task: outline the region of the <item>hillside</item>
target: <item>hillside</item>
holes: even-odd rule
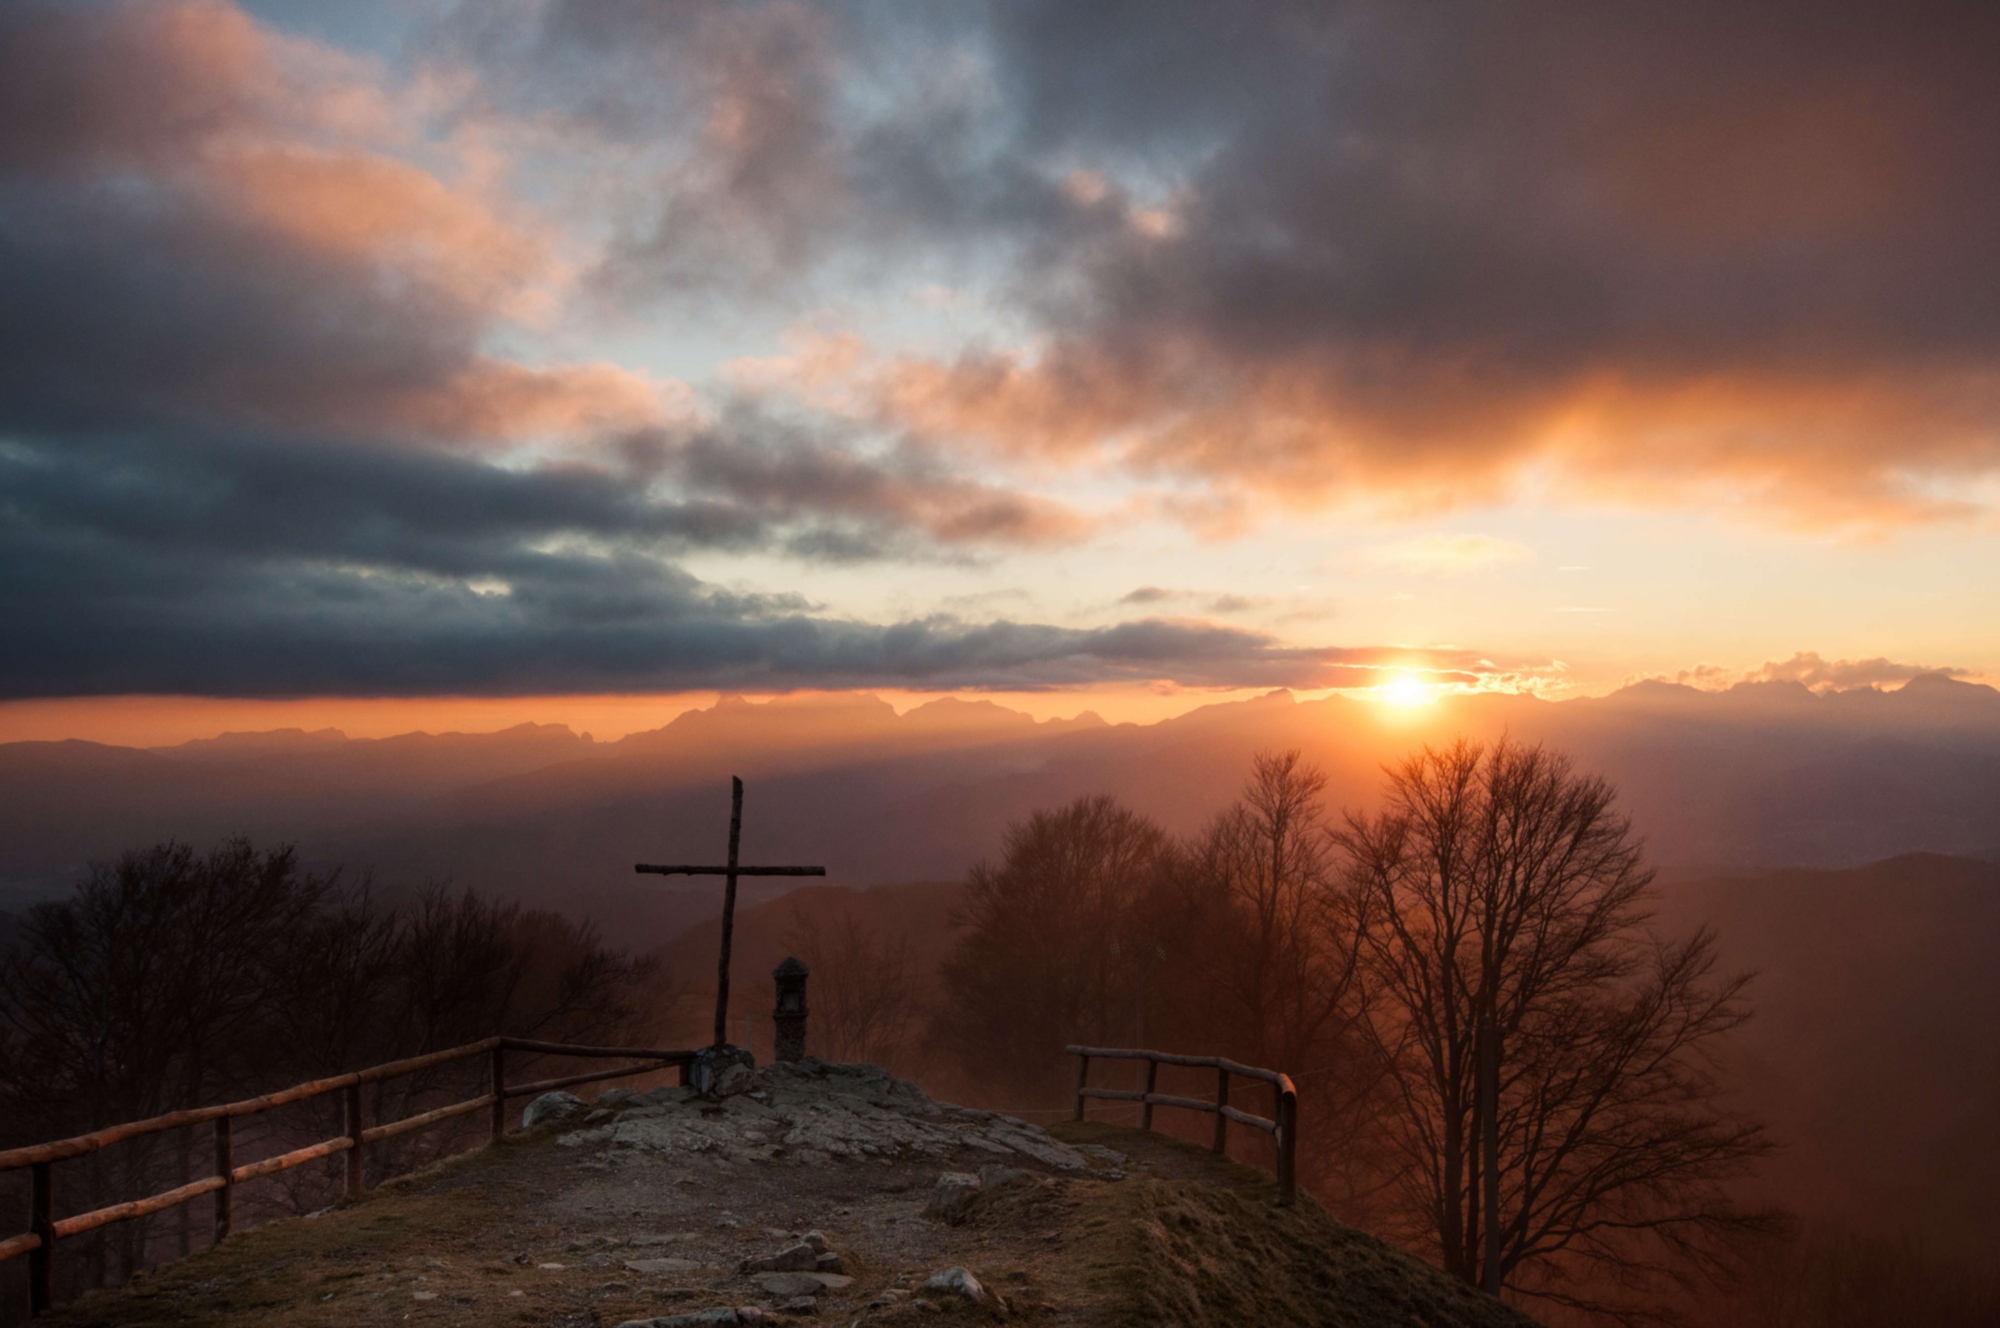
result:
[[[1991,1126],[2000,1113],[2000,1059],[1993,1054],[1991,1031],[2000,1020],[2000,865],[1933,854],[1911,854],[1846,871],[1782,871],[1678,883],[1663,891],[1662,920],[1678,931],[1706,923],[1720,930],[1724,968],[1756,975],[1749,993],[1758,1015],[1737,1037],[1740,1062],[1732,1068],[1744,1099],[1766,1118],[1784,1147],[1763,1169],[1769,1191],[1807,1215],[1831,1217],[1855,1229],[1908,1233],[1932,1250],[2000,1267],[2000,1148]]]
[[[683,1313],[734,1323],[745,1308],[891,1326],[935,1319],[1115,1326],[1170,1323],[1202,1328],[1258,1323],[1356,1328],[1533,1328],[1531,1320],[1328,1216],[1309,1201],[1279,1210],[1268,1177],[1164,1138],[1092,1123],[1047,1132],[1004,1117],[941,1106],[871,1067],[806,1062],[761,1070],[738,1093],[708,1102],[678,1088],[608,1093],[596,1107],[436,1166],[321,1216],[276,1222],[165,1268],[126,1289],[89,1297],[43,1321],[64,1328],[132,1328],[199,1323],[226,1327],[635,1323]],[[923,1283],[950,1267],[967,1268],[984,1289],[981,1303]],[[950,1204],[934,1202],[943,1173],[962,1175]],[[742,1261],[769,1256],[782,1268],[747,1272]]]

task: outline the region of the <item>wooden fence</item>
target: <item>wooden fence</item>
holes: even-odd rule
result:
[[[576,1085],[646,1073],[678,1065],[684,1082],[695,1051],[600,1047],[494,1037],[466,1045],[311,1082],[243,1101],[180,1111],[57,1141],[0,1152],[0,1172],[31,1168],[31,1230],[0,1242],[0,1261],[30,1255],[30,1312],[40,1315],[53,1302],[55,1242],[111,1223],[150,1215],[213,1193],[214,1231],[218,1241],[231,1232],[234,1186],[345,1151],[347,1197],[365,1192],[364,1150],[367,1145],[490,1108],[490,1138],[497,1141],[505,1133],[507,1101]],[[54,1166],[131,1138],[213,1122],[216,1165],[211,1175],[158,1194],[58,1219],[55,1215]],[[362,1086],[477,1056],[489,1057],[489,1087],[486,1094],[392,1122],[363,1125]],[[235,1164],[232,1145],[234,1120],[334,1092],[343,1093],[343,1134],[246,1165]],[[506,1079],[506,1056],[509,1051],[584,1059],[617,1057],[641,1063],[517,1084]]]
[[[1216,1115],[1212,1149],[1218,1153],[1226,1152],[1228,1123],[1232,1121],[1273,1135],[1276,1145],[1276,1173],[1280,1206],[1291,1206],[1296,1198],[1295,1165],[1297,1121],[1297,1093],[1290,1077],[1280,1072],[1243,1065],[1225,1058],[1182,1055],[1142,1049],[1115,1049],[1069,1046],[1065,1051],[1079,1058],[1075,1091],[1074,1120],[1083,1120],[1086,1099],[1139,1102],[1141,1129],[1151,1129],[1154,1106],[1170,1106]],[[1214,1101],[1155,1092],[1159,1065],[1164,1064],[1217,1070],[1216,1096]],[[1093,1088],[1088,1085],[1089,1065],[1093,1059],[1145,1061],[1145,1087],[1143,1091]],[[1254,1115],[1230,1106],[1230,1083],[1232,1075],[1271,1084],[1274,1095],[1274,1119]]]

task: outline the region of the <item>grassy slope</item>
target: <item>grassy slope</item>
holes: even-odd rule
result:
[[[1269,1177],[1172,1138],[1093,1123],[1064,1123],[1051,1131],[1072,1142],[1101,1142],[1152,1164],[1154,1176],[1105,1189],[1087,1206],[1081,1222],[1092,1233],[1074,1250],[1106,1296],[1106,1325],[1177,1325],[1181,1328],[1222,1328],[1226,1325],[1265,1324],[1321,1328],[1533,1328],[1536,1321],[1449,1277],[1436,1268],[1334,1219],[1307,1198],[1288,1210],[1274,1206],[1275,1188]]]

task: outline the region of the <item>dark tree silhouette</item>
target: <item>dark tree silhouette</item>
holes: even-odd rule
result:
[[[290,847],[262,850],[239,838],[204,853],[171,842],[95,865],[67,898],[37,905],[0,958],[0,1146],[35,1142],[250,1094],[504,1032],[576,1040],[644,1039],[646,998],[661,994],[655,967],[607,950],[587,926],[464,893],[430,887],[394,908],[366,888],[305,870]],[[190,1179],[201,1139],[183,1130],[132,1140],[65,1166],[60,1184],[65,1208],[132,1198]],[[69,1289],[122,1279],[160,1253],[162,1218],[114,1224],[79,1240],[80,1257],[62,1262]],[[339,1099],[330,1095],[257,1117],[238,1133],[240,1159],[339,1129]],[[484,1067],[468,1062],[372,1086],[374,1119],[394,1119],[430,1100],[463,1096]],[[317,1208],[333,1194],[333,1174],[306,1167],[254,1184],[238,1197],[246,1211]],[[369,1152],[371,1169],[398,1170],[452,1145],[448,1136],[429,1134],[381,1142]],[[191,1242],[186,1206],[164,1220],[177,1253]]]
[[[1480,1205],[1482,1167],[1497,1164],[1500,1183],[1499,1275],[1513,1292],[1629,1318],[1647,1313],[1638,1292],[1662,1276],[1684,1276],[1720,1250],[1721,1239],[1764,1222],[1732,1205],[1725,1188],[1768,1148],[1760,1127],[1723,1109],[1708,1054],[1716,1041],[1748,1017],[1743,978],[1716,978],[1713,933],[1672,941],[1653,934],[1646,902],[1652,875],[1607,782],[1576,773],[1567,757],[1536,747],[1460,743],[1414,756],[1390,773],[1383,812],[1350,818],[1338,836],[1350,879],[1367,901],[1366,966],[1374,1007],[1371,1028],[1401,1104],[1390,1120],[1409,1239],[1432,1247],[1446,1268],[1477,1283],[1485,1272]],[[1502,1043],[1498,1159],[1482,1158],[1475,1116],[1475,1031],[1490,1017]]]
[[[1067,1072],[1060,1053],[1066,1043],[1124,1040],[1136,1035],[1135,1010],[1143,961],[1155,953],[1161,896],[1172,863],[1173,843],[1156,825],[1105,796],[1083,798],[1008,827],[1000,864],[975,867],[956,918],[964,933],[944,965],[941,989],[947,995],[933,1028],[933,1044],[975,1083],[1007,1087],[1051,1102],[1061,1095]]]
[[[1358,1015],[1356,976],[1361,933],[1355,895],[1338,873],[1323,816],[1324,775],[1294,751],[1258,754],[1241,798],[1215,818],[1184,856],[1181,897],[1193,917],[1180,928],[1185,938],[1175,955],[1228,1024],[1231,1047],[1258,1064],[1297,1074],[1332,1051]]]

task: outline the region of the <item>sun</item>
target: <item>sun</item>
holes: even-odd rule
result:
[[[1437,690],[1410,674],[1399,674],[1389,682],[1375,688],[1377,698],[1385,704],[1401,708],[1412,708],[1430,704],[1437,699]]]

